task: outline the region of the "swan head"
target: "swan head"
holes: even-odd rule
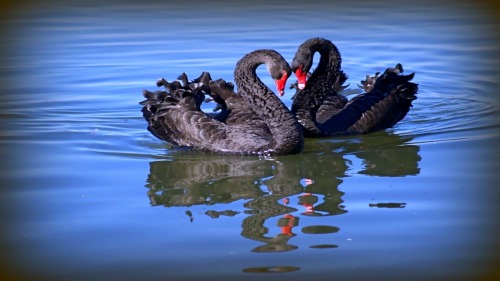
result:
[[[297,51],[291,63],[292,72],[294,72],[297,78],[298,82],[298,87],[301,91],[305,88],[309,70],[311,69],[313,61],[313,53],[310,48],[303,47],[308,41],[304,42]]]
[[[276,87],[278,92],[280,96],[283,96],[285,92],[285,88],[286,82],[291,75],[292,71],[290,67],[287,62],[283,59],[283,61],[279,63],[274,64],[269,70],[270,73],[272,78],[275,82]]]

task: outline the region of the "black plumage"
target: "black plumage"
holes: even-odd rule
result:
[[[200,81],[190,83],[186,76],[180,76],[181,81],[169,83],[164,80],[157,84],[165,86],[166,90],[154,92],[144,91],[146,100],[142,102],[144,106],[142,110],[144,117],[148,123],[148,130],[157,137],[180,147],[187,147],[198,150],[219,153],[265,155],[279,155],[297,153],[301,152],[303,148],[303,137],[301,128],[295,117],[272,91],[257,77],[256,70],[259,65],[266,64],[272,77],[276,81],[280,81],[278,89],[282,94],[284,84],[291,73],[291,68],[279,53],[273,50],[257,50],[246,55],[235,65],[234,78],[239,94],[234,93],[233,85],[221,79],[215,81],[202,75]],[[215,115],[208,115],[199,108],[207,93],[220,104],[221,112]]]
[[[296,87],[297,91],[293,98],[291,111],[296,115],[299,122],[303,127],[305,136],[312,137],[343,135],[354,135],[368,133],[386,129],[392,127],[406,116],[412,105],[412,101],[417,98],[418,85],[411,82],[415,74],[402,75],[403,69],[402,65],[398,64],[393,68],[388,68],[381,76],[378,72],[374,77],[369,76],[361,82],[361,88],[366,91],[350,100],[338,92],[344,88],[343,84],[347,79],[346,75],[341,69],[341,56],[336,46],[329,40],[322,38],[312,38],[300,45],[291,64],[292,70],[297,76],[298,80]],[[321,57],[316,68],[308,78],[307,75],[312,66],[313,56],[317,51]]]

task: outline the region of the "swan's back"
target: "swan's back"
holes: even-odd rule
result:
[[[248,150],[257,151],[270,142],[272,138],[268,128],[262,121],[235,93],[206,91],[205,84],[196,85],[192,82],[187,84],[176,81],[169,83],[163,79],[157,83],[165,86],[165,90],[152,92],[144,89],[143,94],[146,99],[141,102],[143,116],[148,123],[147,130],[160,139],[180,147],[188,147],[204,151],[244,154]],[[201,102],[205,99],[205,95],[218,96],[226,107],[222,112],[216,115],[208,115],[200,109]],[[210,80],[210,84],[216,83],[224,84],[224,91],[229,90],[224,79],[214,81]]]
[[[344,109],[337,114],[332,116],[326,121],[318,126],[330,135],[348,135],[368,133],[391,128],[405,117],[412,106],[412,102],[417,98],[418,85],[410,81],[414,78],[414,73],[407,75],[402,75],[403,69],[399,63],[395,68],[389,68],[380,76],[377,75],[361,82],[368,92],[355,97],[347,103]]]

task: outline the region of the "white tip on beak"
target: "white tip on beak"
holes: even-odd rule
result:
[[[299,89],[302,90],[305,88],[305,84],[303,83],[299,83],[298,86]]]

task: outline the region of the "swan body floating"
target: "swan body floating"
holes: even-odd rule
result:
[[[393,68],[389,68],[380,76],[378,72],[374,77],[367,76],[366,80],[361,81],[361,87],[365,92],[349,100],[339,92],[346,86],[342,86],[348,78],[341,69],[341,56],[336,46],[329,40],[322,38],[311,38],[300,45],[291,64],[292,69],[298,80],[296,87],[297,91],[293,98],[291,111],[295,114],[304,131],[306,137],[318,137],[342,135],[353,135],[364,134],[386,129],[392,127],[406,116],[412,106],[412,101],[417,98],[418,85],[411,82],[415,74],[403,75],[403,66],[399,63]],[[308,78],[308,74],[313,62],[313,56],[317,51],[321,56],[318,65]]]
[[[228,83],[221,79],[213,81],[208,73],[204,73],[198,78],[189,83],[186,75],[181,75],[181,82],[177,81],[170,83],[162,79],[156,84],[165,86],[166,90],[153,92],[144,90],[143,94],[146,100],[141,102],[143,115],[148,123],[148,129],[153,135],[178,147],[185,147],[197,150],[218,153],[257,155],[275,155],[294,154],[302,151],[304,142],[302,130],[295,117],[277,96],[257,77],[256,70],[259,65],[266,64],[268,70],[275,83],[281,96],[284,92],[285,84],[291,73],[291,68],[284,58],[276,51],[267,49],[252,51],[239,60],[234,71],[234,80],[238,90],[238,96],[234,93],[232,84]],[[205,94],[211,95],[221,108],[221,112],[217,115],[204,113],[200,107],[205,98]]]

